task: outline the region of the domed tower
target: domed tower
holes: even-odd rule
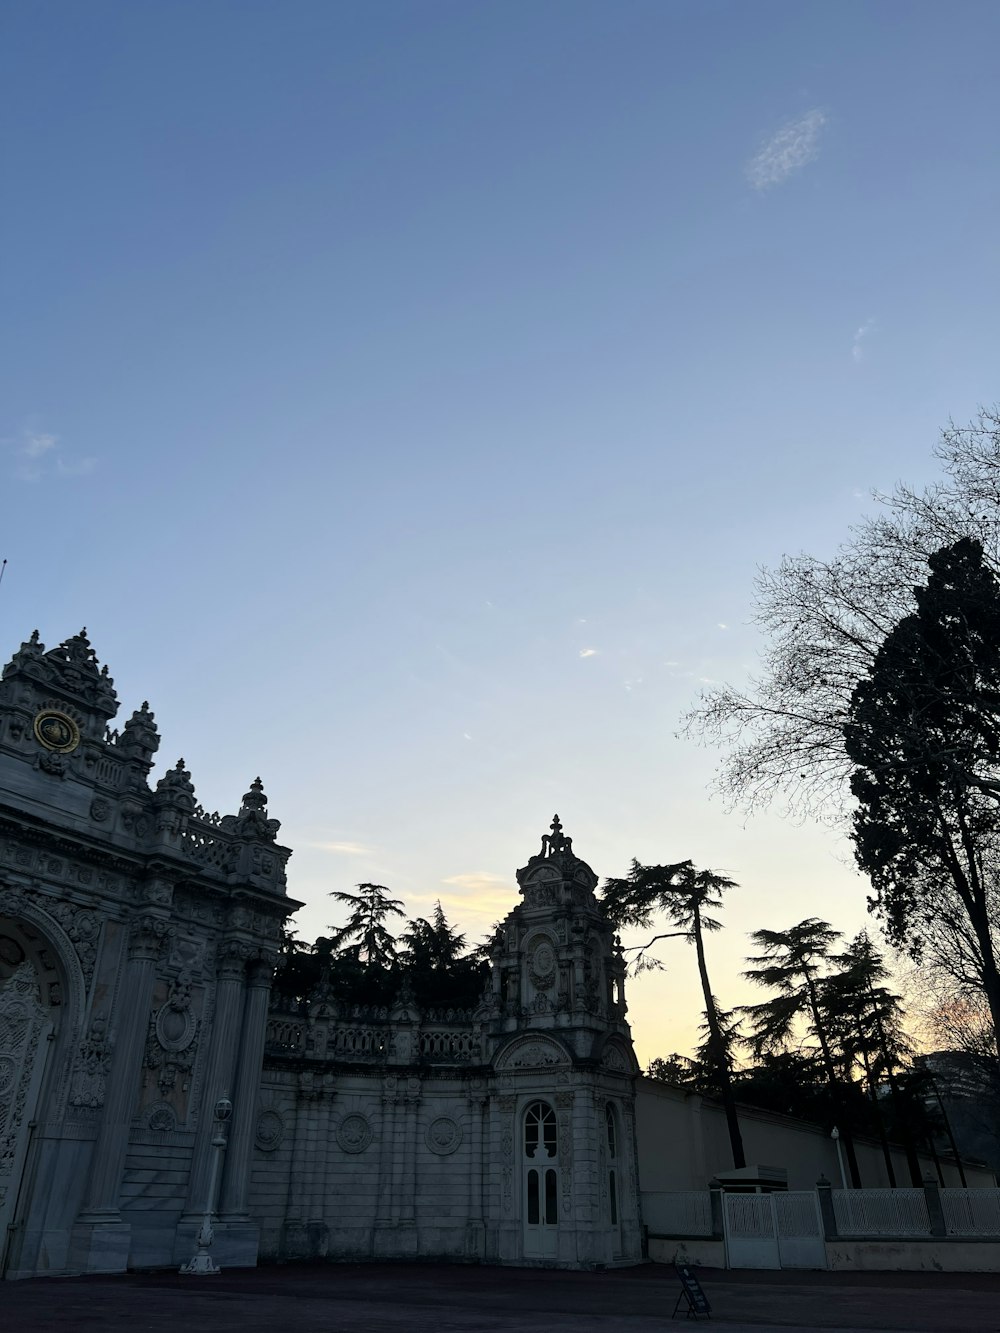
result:
[[[516,874],[522,898],[498,929],[492,952],[492,986],[486,1026],[497,1095],[493,1100],[494,1167],[499,1208],[495,1256],[505,1262],[544,1262],[569,1266],[637,1262],[640,1257],[639,1211],[635,1161],[634,1077],[639,1072],[625,1015],[624,964],[615,931],[594,894],[599,880],[589,865],[577,856],[556,815],[538,853]]]

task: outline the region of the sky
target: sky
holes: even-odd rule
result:
[[[2,486],[0,656],[6,661],[35,626],[49,647],[85,626],[129,713],[148,698],[164,737],[155,776],[183,755],[205,807],[230,812],[259,773],[292,854],[288,879],[303,940],[342,919],[327,893],[374,879],[422,915],[438,900],[473,941],[517,901],[514,871],[533,854],[555,811],[599,876],[624,875],[630,862],[692,859],[738,880],[709,951],[715,987],[726,1006],[753,998],[740,978],[749,930],[821,915],[849,934],[866,925],[865,887],[837,830],[729,810],[709,789],[721,756],[677,735],[680,716],[707,682],[747,680],[762,646],[751,621],[755,571],[799,550],[828,555],[870,505],[870,489],[932,480],[939,429],[998,399],[1000,9],[991,1],[804,4],[737,0],[355,0],[11,1],[0,17],[0,482]],[[630,1014],[640,1060],[691,1047],[702,1007],[690,949],[664,945],[665,971],[630,983]]]

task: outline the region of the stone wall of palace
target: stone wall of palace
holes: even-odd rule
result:
[[[593,893],[598,880],[557,824],[518,876],[519,898],[493,940],[490,985],[475,1013],[422,1014],[404,997],[388,1012],[342,1011],[327,998],[289,1014],[271,1010],[270,994],[283,922],[299,904],[286,896],[286,860],[258,778],[233,815],[209,814],[197,802],[190,773],[179,760],[152,787],[148,779],[161,738],[145,703],[117,731],[114,684],[82,633],[47,651],[33,634],[0,676],[0,1272],[13,1276],[176,1266],[189,1260],[248,1265],[261,1258],[441,1257],[571,1265],[636,1261],[640,1257],[633,1084],[637,1070],[625,1013],[621,951]]]

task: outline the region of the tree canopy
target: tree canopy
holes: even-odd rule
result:
[[[853,693],[844,729],[846,751],[854,766],[851,787],[857,804],[853,820],[855,857],[874,887],[873,907],[880,913],[892,943],[908,946],[918,958],[929,945],[936,962],[984,989],[1000,1036],[1000,992],[994,932],[997,906],[995,865],[1000,839],[1000,586],[984,562],[981,544],[965,538],[930,555],[928,580],[915,589],[916,610],[895,625]]]

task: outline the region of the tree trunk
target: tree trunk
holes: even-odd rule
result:
[[[808,994],[815,1032],[820,1045],[839,1128],[847,1156],[853,1188],[861,1188],[861,1178],[849,1116],[845,1105],[820,1010],[813,977],[806,965],[802,969]]]
[[[711,1044],[716,1063],[722,1102],[726,1118],[733,1159],[735,1169],[746,1167],[745,1155],[735,1102],[732,1092],[725,1041],[720,1025],[710,984],[705,956],[699,907],[695,903],[693,918],[696,953],[705,1006],[705,1010]]]
[[[859,1026],[859,1046],[871,1097],[874,1115],[890,1188],[897,1188],[897,1183],[890,1148],[886,1133],[884,1119],[879,1105],[877,1088],[867,1051],[864,1045],[865,1037]]]

